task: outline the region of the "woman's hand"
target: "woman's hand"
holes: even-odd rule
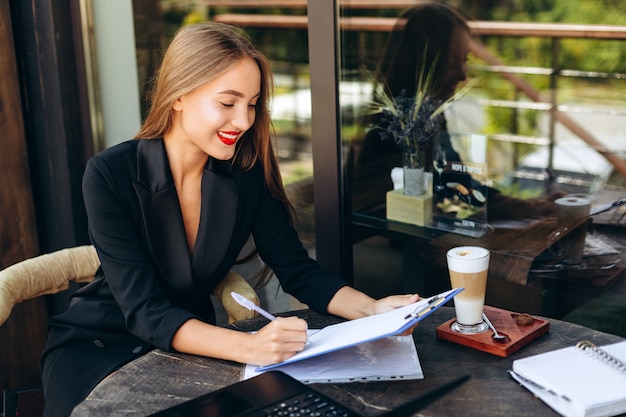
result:
[[[417,294],[409,294],[405,295],[398,295],[390,296],[375,301],[374,306],[375,314],[379,314],[396,308],[402,307],[406,305],[414,303],[420,300],[420,296]],[[398,335],[403,336],[411,335],[414,330],[418,324],[417,324]]]
[[[303,350],[307,340],[307,331],[308,327],[305,320],[295,317],[279,317],[268,324],[255,333],[251,335],[247,342],[247,357],[249,357],[246,363],[257,365],[268,365],[281,362],[291,357],[297,353]]]
[[[295,317],[279,317],[268,324],[254,334],[208,324],[196,319],[190,319],[181,326],[174,336],[172,343],[172,348],[181,352],[229,360],[247,364],[262,365],[269,365],[284,361],[303,349],[307,339],[307,324],[305,320]]]
[[[413,303],[417,302],[420,298],[418,294],[398,295],[390,296],[377,300],[354,288],[349,286],[343,286],[335,295],[331,300],[327,308],[328,313],[342,317],[350,320],[381,313]]]
[[[408,305],[416,302],[420,300],[420,296],[417,294],[408,294],[404,295],[395,295],[386,297],[375,301],[373,305],[373,314],[378,314],[383,313],[390,310]]]

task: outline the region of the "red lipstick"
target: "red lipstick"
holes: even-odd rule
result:
[[[229,146],[234,145],[236,142],[239,135],[239,132],[217,132],[217,135],[220,140],[225,144]]]

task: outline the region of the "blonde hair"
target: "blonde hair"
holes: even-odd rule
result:
[[[177,99],[225,73],[243,58],[251,58],[257,63],[261,76],[260,96],[257,102],[255,122],[239,141],[232,162],[234,166],[243,170],[249,170],[257,161],[261,162],[264,169],[265,181],[273,195],[283,203],[291,214],[293,210],[286,196],[270,137],[271,122],[269,112],[269,102],[273,92],[273,78],[269,62],[265,56],[255,48],[248,36],[240,28],[214,22],[206,22],[182,27],[178,30],[165,53],[160,67],[152,81],[149,111],[136,139],[150,139],[163,137],[172,127],[173,113],[173,104]]]

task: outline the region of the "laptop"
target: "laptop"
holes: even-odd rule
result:
[[[268,417],[285,415],[355,417],[359,415],[332,399],[316,391],[307,385],[280,371],[273,370],[223,388],[156,413],[151,416],[156,417]],[[398,408],[383,414],[384,417],[407,417],[445,393],[469,379],[469,375],[463,375],[444,384],[433,388]]]

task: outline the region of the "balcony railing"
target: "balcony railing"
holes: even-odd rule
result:
[[[530,110],[549,114],[548,131],[546,135],[519,135],[514,126],[507,132],[491,133],[488,138],[497,141],[547,146],[549,152],[545,168],[552,171],[556,141],[557,123],[563,126],[606,160],[613,171],[626,179],[626,164],[618,153],[619,146],[615,149],[600,140],[572,115],[598,113],[614,117],[617,122],[626,116],[626,107],[591,108],[587,106],[558,103],[559,80],[565,78],[626,80],[626,74],[601,71],[588,71],[562,68],[559,59],[559,50],[564,39],[588,39],[623,42],[626,38],[626,26],[564,24],[481,21],[471,21],[470,26],[477,39],[500,37],[534,37],[548,39],[551,44],[551,54],[550,65],[545,67],[508,65],[477,41],[472,44],[473,55],[480,60],[480,64],[473,65],[473,70],[484,74],[495,73],[507,81],[519,94],[512,100],[506,100],[489,98],[473,99],[476,106],[509,108],[515,112]],[[276,15],[223,13],[212,16],[213,20],[240,25],[245,28],[275,28],[307,30],[308,18],[304,15]],[[371,16],[341,16],[338,20],[338,29],[344,33],[358,33],[389,32],[399,21],[394,18]],[[548,77],[550,88],[547,93],[543,93],[523,78],[528,75]],[[378,7],[377,3],[367,0],[341,1],[343,8],[362,9]],[[302,0],[293,0],[287,3],[278,2],[275,6],[291,8],[304,8],[306,2]],[[359,59],[367,65],[372,65],[376,53],[364,51]],[[385,3],[385,8],[401,8],[410,6],[414,3],[400,0],[390,4]],[[212,5],[227,5],[231,7],[246,7],[239,1],[237,6],[231,5],[228,0],[215,0],[206,3]]]

